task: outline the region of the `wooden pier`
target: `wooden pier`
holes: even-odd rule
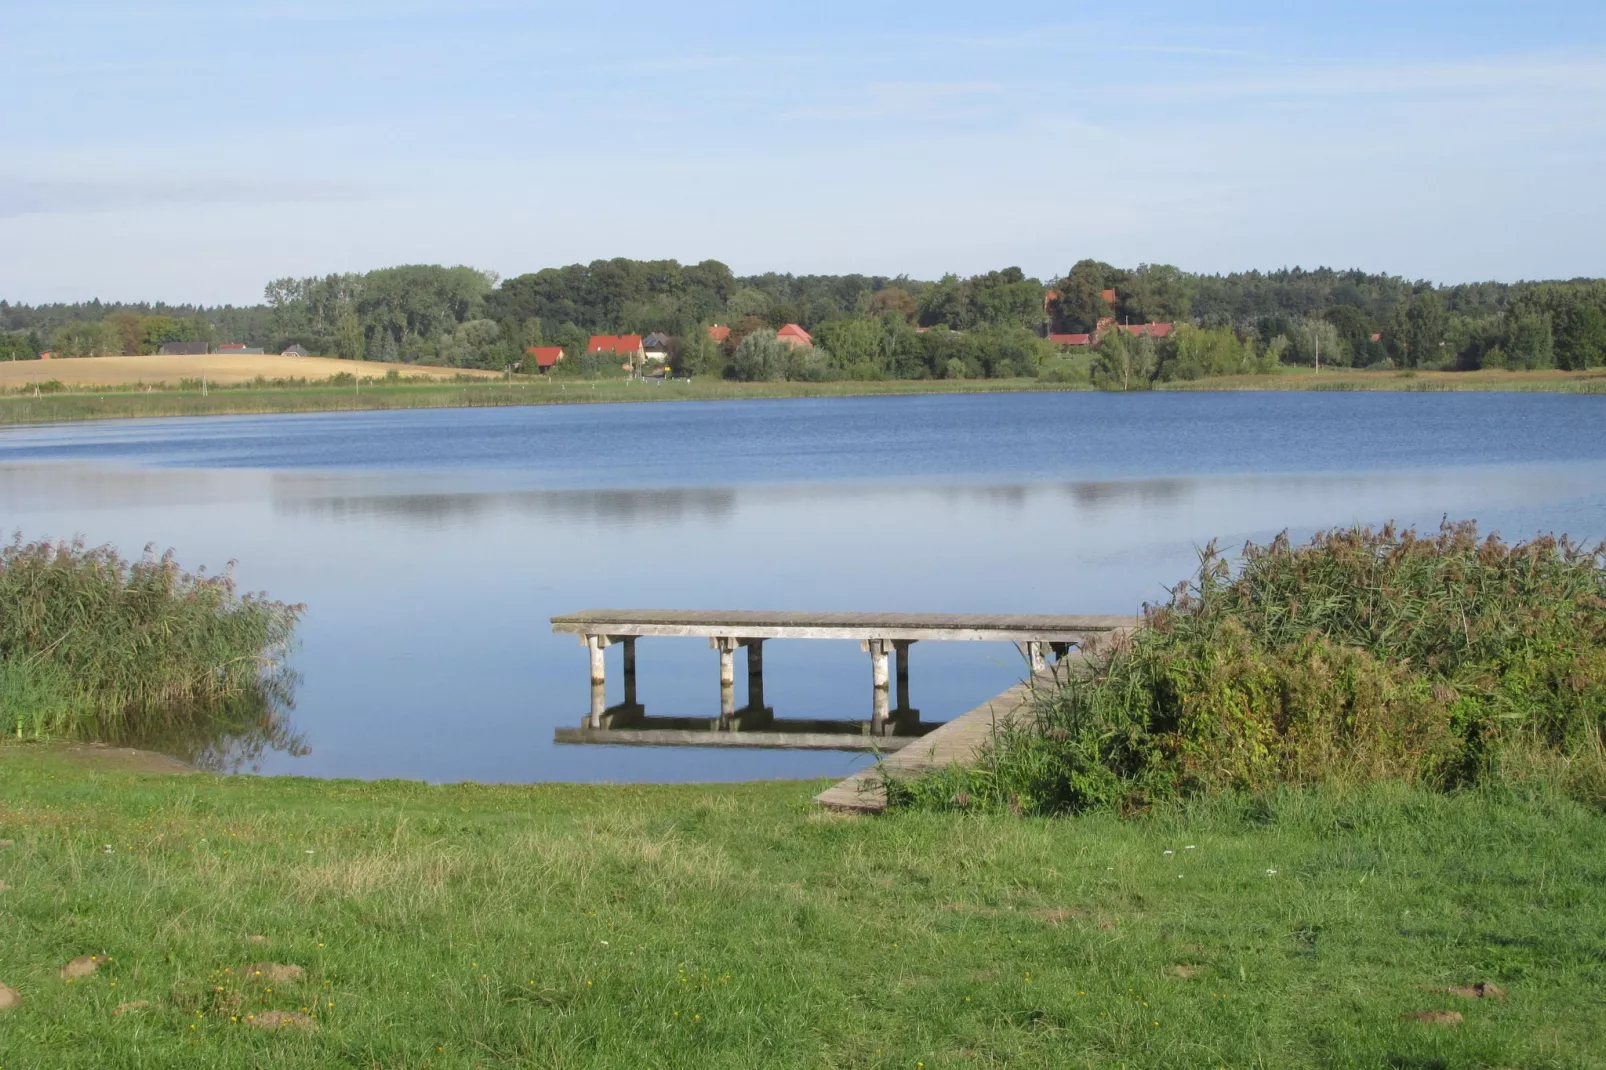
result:
[[[636,639],[649,636],[704,637],[718,654],[721,723],[735,723],[735,650],[745,648],[749,702],[743,712],[768,712],[763,700],[763,646],[771,639],[823,639],[856,640],[871,659],[870,735],[886,739],[900,736],[899,726],[919,717],[909,704],[909,646],[920,641],[990,641],[1014,643],[1020,648],[1033,675],[1048,669],[1050,656],[1060,660],[1098,638],[1128,632],[1138,625],[1136,617],[1112,615],[1019,615],[783,612],[690,610],[592,610],[550,618],[554,633],[577,635],[589,651],[592,691],[590,715],[584,729],[601,730],[622,719],[646,719],[636,697]],[[611,709],[606,702],[606,648],[616,643],[623,647],[624,703]],[[566,742],[602,741],[571,736]],[[891,691],[896,680],[896,708]],[[660,742],[643,737],[638,743]]]

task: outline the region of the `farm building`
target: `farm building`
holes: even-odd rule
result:
[[[564,359],[565,353],[561,347],[553,346],[528,347],[526,351],[533,364],[534,370],[541,375],[548,372],[560,361]],[[531,370],[527,365],[526,371]]]

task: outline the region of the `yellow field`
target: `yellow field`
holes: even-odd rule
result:
[[[323,380],[340,373],[356,374],[362,378],[383,378],[393,367],[404,378],[442,379],[460,374],[497,379],[498,373],[367,361],[359,362],[323,357],[287,357],[275,355],[212,354],[201,356],[129,356],[0,362],[0,390],[17,388],[27,384],[55,380],[69,387],[130,385],[140,383],[177,385],[181,379],[205,379],[212,384],[227,385],[249,382],[257,378]]]

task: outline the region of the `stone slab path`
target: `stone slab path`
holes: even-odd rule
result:
[[[863,813],[877,813],[886,809],[887,799],[880,780],[882,767],[894,773],[907,775],[930,769],[969,762],[991,737],[996,725],[1023,712],[1035,686],[1053,686],[1052,676],[1044,674],[1014,686],[978,707],[942,725],[920,739],[885,757],[881,765],[868,768],[817,795],[813,801],[830,809]]]

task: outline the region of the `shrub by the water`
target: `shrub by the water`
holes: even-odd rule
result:
[[[237,592],[231,573],[213,576],[183,572],[169,554],[158,557],[148,548],[141,561],[129,562],[108,547],[86,548],[82,543],[24,542],[19,537],[0,548],[0,730],[18,735],[120,740],[148,737],[228,716],[257,716],[287,707],[293,680],[282,660],[301,608]]]
[[[1041,692],[1031,715],[1001,730],[976,766],[888,784],[894,801],[925,806],[1002,807],[1037,812],[1138,808],[1168,799],[1326,781],[1402,780],[1444,790],[1494,780],[1546,779],[1598,804],[1606,802],[1606,548],[1584,550],[1564,539],[1544,538],[1513,545],[1479,536],[1473,524],[1445,524],[1434,538],[1387,527],[1322,533],[1298,547],[1284,535],[1265,546],[1247,545],[1236,573],[1213,545],[1204,551],[1196,580],[1176,587],[1167,603],[1144,607],[1144,625],[1131,638],[1092,652],[1086,669]]]

